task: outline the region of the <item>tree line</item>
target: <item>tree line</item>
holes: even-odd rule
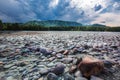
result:
[[[21,23],[2,23],[1,19],[0,21],[0,29],[1,31],[12,30],[16,31],[25,30],[29,30],[33,31],[31,30],[38,31],[118,31],[119,32],[120,31],[120,27],[105,27],[91,26],[73,26],[75,27],[71,26],[67,27],[69,26],[62,26],[50,27],[46,27],[38,25],[25,25]]]

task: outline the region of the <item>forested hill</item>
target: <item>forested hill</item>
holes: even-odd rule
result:
[[[82,26],[82,24],[80,23],[67,21],[53,20],[48,20],[46,21],[30,21],[25,23],[24,25],[27,26],[38,26],[51,27],[59,27],[61,26],[64,27],[62,26],[67,27],[73,26],[72,27],[78,26]]]
[[[82,25],[81,23],[66,21],[55,20],[41,21],[31,21],[24,23],[3,23],[0,19],[0,31],[3,30],[1,31],[6,30],[4,31],[8,30],[12,30],[16,31],[17,29],[17,31],[22,30],[28,30],[35,31],[33,30],[42,31],[116,31],[120,32],[120,28],[119,26],[117,27],[111,27],[104,25],[99,24],[87,25]]]

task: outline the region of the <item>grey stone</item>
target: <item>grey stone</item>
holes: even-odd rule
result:
[[[57,55],[56,53],[56,57],[59,59],[61,59],[65,56],[63,54],[59,53]]]
[[[52,68],[51,71],[52,72],[56,74],[56,75],[60,75],[60,74],[64,73],[65,67],[63,64],[58,64],[54,67],[56,68]]]
[[[89,80],[104,80],[100,78],[95,76],[91,76],[91,79]]]
[[[50,71],[46,68],[43,68],[42,69],[41,68],[39,72],[41,75],[45,75]]]
[[[82,77],[76,77],[75,80],[88,80],[86,78]]]
[[[61,61],[66,64],[68,64],[72,62],[73,60],[73,58],[63,58]]]
[[[64,76],[64,80],[75,80],[75,79],[72,75],[68,74],[65,74]]]
[[[53,73],[49,73],[47,76],[47,80],[58,80],[58,76],[57,75]]]

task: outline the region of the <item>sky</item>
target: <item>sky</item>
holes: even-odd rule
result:
[[[45,20],[58,20],[69,21],[73,21],[78,22],[84,24],[94,24],[98,23],[99,24],[103,24],[109,26],[120,26],[120,0],[0,0],[0,19],[4,22],[25,22],[35,20],[40,20],[38,21]]]

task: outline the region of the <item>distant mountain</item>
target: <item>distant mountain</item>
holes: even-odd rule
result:
[[[29,26],[39,26],[52,27],[58,27],[63,26],[67,27],[72,26],[73,27],[78,26],[82,26],[82,24],[80,23],[67,21],[55,20],[49,20],[45,21],[31,21],[24,23],[24,25]]]
[[[90,26],[97,27],[106,27],[106,25],[98,24],[94,24]]]

